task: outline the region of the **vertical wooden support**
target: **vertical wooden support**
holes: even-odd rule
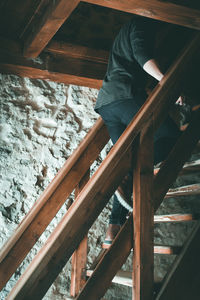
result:
[[[87,243],[88,239],[86,235],[79,245],[79,246],[72,256],[72,261],[71,280],[71,284],[70,293],[72,297],[76,297],[86,282],[86,273],[87,253]],[[89,169],[84,176],[75,190],[75,199],[88,181],[90,176],[90,169]]]
[[[154,261],[153,250],[153,217],[154,213],[152,192],[153,182],[153,128],[152,124],[148,124],[141,133],[138,142],[138,149],[135,158],[135,162],[133,186],[133,211],[134,233],[134,240],[133,271],[133,300],[151,300],[153,297],[153,285],[154,281],[153,270]]]

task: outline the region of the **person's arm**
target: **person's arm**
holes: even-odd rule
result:
[[[163,78],[164,74],[161,71],[158,64],[155,59],[151,59],[149,60],[143,65],[143,69],[150,75],[159,81]],[[183,99],[181,95],[176,102],[176,104],[181,105],[183,105]]]
[[[161,71],[158,64],[155,60],[156,59],[152,59],[148,60],[143,66],[143,69],[150,75],[159,81],[163,78],[164,74]]]

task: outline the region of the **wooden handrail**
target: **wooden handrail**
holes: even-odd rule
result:
[[[62,205],[66,200],[82,177],[96,158],[109,139],[107,130],[101,118],[99,118],[95,124],[80,144],[57,174],[51,183],[50,183],[41,196],[36,202],[18,227],[16,231],[7,242],[2,249],[0,253],[0,290],[4,286],[14,272],[36,242],[45,229],[54,217]]]
[[[92,275],[85,285],[84,290],[80,294],[80,299],[78,295],[77,300],[82,300],[82,294],[86,297],[83,299],[93,299],[97,300],[101,299],[101,295],[104,295],[107,289],[112,280],[114,274],[118,271],[120,266],[117,264],[111,265],[107,263],[107,256],[111,262],[112,260],[117,261],[118,259],[115,251],[113,254],[112,248],[118,240],[114,240],[112,245],[107,251],[106,256],[101,257],[101,264],[98,264]],[[200,111],[199,115],[195,117],[195,121],[193,121],[189,129],[188,127],[185,133],[179,138],[179,142],[175,145],[174,150],[170,156],[170,160],[173,166],[175,165],[176,160],[182,161],[182,165],[184,164],[185,158],[191,155],[192,147],[180,147],[184,145],[184,144],[193,145],[197,142],[200,136],[200,132],[195,129],[200,127]],[[132,227],[132,215],[131,215],[118,234],[116,239],[122,239],[128,229],[131,233]],[[127,247],[130,243],[132,236],[130,236],[130,241],[127,236],[127,240],[123,242],[123,245],[118,245],[120,248],[120,256],[122,257],[127,254]],[[154,200],[154,213],[157,209],[160,204],[161,204],[163,197],[162,191],[160,191],[160,194],[157,193],[157,199]],[[174,175],[178,176],[181,168],[181,162],[178,168],[174,169],[174,166],[172,169],[173,171],[173,177]],[[171,182],[167,182],[168,186],[165,186],[166,190],[170,188]],[[106,278],[105,276],[105,272],[98,272],[104,267],[106,270]],[[154,190],[155,190],[157,181],[155,177],[154,182]],[[161,172],[167,172],[165,165]],[[94,275],[98,280],[96,281],[92,280]],[[194,129],[196,133],[191,135],[191,133]],[[180,159],[180,149],[182,149]],[[169,173],[165,173],[169,178]],[[99,290],[101,287],[101,292],[99,295]]]
[[[187,76],[187,71],[190,65],[190,61],[194,56],[199,48],[200,40],[200,35],[197,34],[189,46],[187,46],[183,53],[168,72],[127,128],[94,175],[79,195],[75,203],[71,207],[47,241],[45,245],[34,259],[27,270],[20,279],[10,294],[9,299],[23,299],[27,298],[40,300],[80,242],[111,196],[130,167],[131,159],[131,150],[133,142],[148,121],[155,112],[156,105],[156,126],[167,113],[166,109],[172,102],[176,100],[181,89],[181,84]],[[178,78],[178,82],[174,79]],[[48,270],[51,270],[50,275]]]

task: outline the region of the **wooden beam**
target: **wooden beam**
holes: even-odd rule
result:
[[[179,299],[184,300],[192,299],[197,300],[199,299],[200,291],[199,279],[200,277],[200,242],[199,244],[200,236],[200,223],[198,222],[194,228],[187,241],[182,251],[179,255],[174,262],[172,267],[166,277],[163,285],[159,293],[156,298],[156,300],[175,300]]]
[[[134,235],[133,240],[134,244],[133,249],[133,300],[148,300],[153,298],[154,286],[154,266],[153,243],[154,214],[153,199],[153,125],[150,121],[141,132],[137,151],[134,157],[135,164],[133,178],[133,213]]]
[[[34,58],[38,56],[52,38],[61,26],[77,6],[81,0],[58,0],[56,1],[50,1],[41,15],[39,19],[33,16],[31,24],[29,24],[29,28],[27,28],[26,37],[27,37],[24,43],[24,57]]]
[[[51,47],[52,52],[44,53],[41,57],[35,60],[33,59],[26,59],[21,54],[21,48],[20,44],[13,41],[7,41],[4,39],[0,39],[2,46],[0,50],[0,73],[12,74],[24,77],[52,80],[53,81],[62,82],[66,84],[73,84],[82,86],[86,86],[99,89],[102,84],[102,80],[105,74],[107,66],[107,63],[103,53],[96,52],[91,49],[86,48],[82,48],[78,46],[64,46],[64,50],[62,50],[62,55],[58,55],[58,46]],[[74,50],[70,55],[70,48]]]
[[[70,294],[72,297],[76,297],[86,282],[86,273],[87,255],[88,239],[87,235],[86,235],[79,245],[75,252],[73,253],[72,258],[71,282],[70,290]],[[76,198],[84,187],[85,185],[88,181],[90,177],[90,169],[89,169],[79,183],[75,190],[75,200],[76,202]]]
[[[44,50],[44,52],[70,57],[72,57],[80,59],[85,59],[83,60],[98,62],[106,64],[108,63],[108,59],[109,53],[108,51],[94,49],[83,46],[70,44],[65,42],[59,41],[55,41],[51,40]]]
[[[35,243],[61,207],[67,198],[84,175],[90,165],[98,156],[101,150],[109,139],[107,131],[101,117],[99,119],[83,140],[79,146],[73,153],[60,170],[53,180],[48,186],[24,219],[15,232],[3,247],[0,253],[0,288],[1,290],[8,280],[26,256]]]
[[[132,224],[132,218],[130,217],[125,223],[120,231],[116,237],[114,242],[109,249],[105,254],[101,261],[97,266],[92,275],[87,282],[85,287],[80,293],[76,299],[79,300],[97,300],[101,299],[104,295],[108,288],[112,279],[117,272],[125,262],[131,250],[132,246],[132,235],[133,237],[132,229],[133,225]]]
[[[130,1],[124,0],[83,0],[86,2],[119,10],[126,12],[151,18],[166,22],[183,26],[195,29],[200,29],[200,11],[196,9],[189,8],[184,6],[178,5],[168,2],[156,0],[128,0]]]

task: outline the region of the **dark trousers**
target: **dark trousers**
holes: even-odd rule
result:
[[[118,139],[126,128],[135,115],[146,98],[146,94],[142,94],[137,95],[137,99],[128,99],[121,101],[116,102],[103,106],[97,110],[99,114],[100,114],[106,125],[111,139],[114,145]],[[154,163],[156,164],[164,160],[167,156],[175,143],[177,139],[180,135],[180,131],[176,125],[170,117],[167,118],[160,127],[155,133],[154,138]],[[128,211],[120,204],[115,194],[114,196],[114,200],[109,222],[111,224],[118,224],[122,225],[124,223]]]

